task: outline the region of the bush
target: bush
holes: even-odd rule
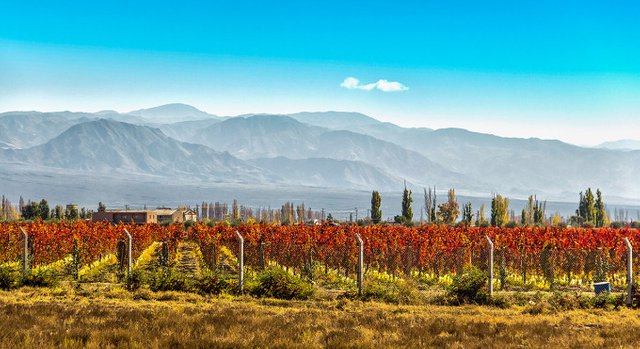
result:
[[[487,284],[487,275],[479,269],[475,267],[465,269],[466,270],[460,275],[454,276],[452,283],[447,290],[447,295],[455,300],[459,304],[470,303],[487,304],[489,301],[489,297],[487,293],[482,290]]]
[[[363,293],[361,297],[356,297],[355,292],[352,298],[359,298],[366,301],[371,300],[376,300],[394,304],[414,304],[418,303],[419,297],[419,293],[415,282],[398,279],[392,281],[387,281],[379,280],[367,281],[363,286]]]
[[[50,287],[56,285],[56,278],[54,273],[50,270],[46,268],[39,267],[28,271],[22,278],[22,285],[36,287]]]
[[[161,268],[151,275],[149,282],[149,287],[152,291],[156,292],[161,291],[187,291],[192,290],[192,286],[188,279],[182,274],[176,272],[170,268]]]
[[[123,277],[123,281],[125,288],[129,291],[133,291],[131,292],[138,290],[142,285],[142,278],[143,280],[142,273],[138,270],[134,269]]]
[[[294,299],[308,299],[314,294],[315,290],[313,286],[299,277],[292,274],[279,267],[271,267],[257,276],[257,283],[250,291],[251,294],[258,297],[269,297],[289,300]]]
[[[0,289],[5,290],[15,287],[17,282],[14,271],[10,267],[6,266],[0,266]]]
[[[230,288],[229,282],[223,277],[222,273],[218,272],[205,271],[196,281],[196,287],[201,293],[218,295]]]

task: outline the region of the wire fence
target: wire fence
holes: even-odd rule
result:
[[[628,251],[624,249],[575,249],[546,248],[535,252],[510,250],[504,247],[492,250],[489,242],[447,249],[421,245],[390,246],[386,245],[369,246],[365,242],[363,248],[363,261],[362,270],[365,280],[370,277],[385,277],[411,280],[423,288],[448,286],[456,275],[461,275],[471,268],[476,268],[488,274],[491,269],[493,290],[502,291],[592,291],[594,283],[609,282],[612,292],[621,292],[628,289]],[[358,273],[358,246],[355,238],[339,244],[260,240],[244,242],[244,264],[247,270],[260,271],[274,265],[281,266],[296,274],[312,278],[320,274],[333,274],[356,281]],[[640,274],[640,255],[633,251],[631,272],[635,280]],[[224,240],[221,245],[231,251],[235,258],[239,258],[238,241]],[[220,259],[214,255],[208,258],[215,260]],[[219,251],[218,247],[211,251]]]
[[[80,265],[87,265],[107,254],[121,254],[122,241],[128,244],[135,261],[155,240],[166,243],[169,253],[174,253],[182,241],[193,241],[198,245],[205,265],[212,270],[226,270],[230,276],[241,272],[254,273],[277,265],[325,287],[358,287],[358,275],[362,273],[364,281],[376,278],[401,279],[410,280],[422,288],[448,286],[455,276],[463,273],[469,268],[476,268],[493,275],[492,286],[495,291],[592,291],[594,283],[609,282],[612,291],[627,291],[631,281],[640,275],[640,256],[634,251],[630,261],[625,239],[629,239],[631,244],[640,243],[640,232],[635,229],[529,228],[481,228],[425,226],[411,228],[394,226],[283,226],[255,224],[239,226],[198,224],[192,227],[147,225],[117,225],[76,223],[55,225],[39,224],[4,224],[0,230],[0,264],[12,263],[17,264],[27,258],[30,267],[54,263],[76,252]],[[356,236],[362,236],[362,263],[359,268],[360,248]],[[127,243],[124,228],[131,232],[132,240]],[[25,230],[28,239],[26,243],[20,228]],[[237,232],[243,241],[241,254],[239,239]],[[489,264],[491,250],[494,258]]]

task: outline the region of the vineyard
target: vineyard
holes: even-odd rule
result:
[[[59,223],[4,223],[0,225],[0,266],[18,271],[22,266],[24,239],[20,227],[28,234],[28,265],[31,270],[55,270],[56,278],[74,280],[119,282],[128,258],[123,249],[128,242],[125,230],[132,236],[131,253],[133,270],[152,270],[169,266],[182,274],[199,274],[223,270],[231,281],[238,272],[239,234],[244,240],[244,272],[250,276],[272,266],[281,268],[322,288],[349,291],[355,287],[358,256],[356,234],[363,239],[365,280],[409,280],[423,290],[448,286],[452,278],[472,266],[486,271],[488,256],[487,236],[494,244],[494,288],[498,291],[565,290],[588,291],[594,282],[609,281],[614,291],[623,291],[627,285],[626,274],[627,252],[624,237],[634,246],[640,246],[640,233],[637,229],[583,228],[488,228],[439,226],[435,225],[412,227],[379,225],[367,226],[344,225],[340,226],[268,225],[257,224],[234,227],[227,224],[210,225],[198,223],[185,228],[181,225],[115,225],[79,221]],[[634,275],[638,273],[639,261],[634,261]]]

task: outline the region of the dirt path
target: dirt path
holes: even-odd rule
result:
[[[176,263],[175,267],[177,271],[187,276],[194,277],[200,275],[201,268],[200,263],[200,258],[198,257],[197,250],[199,249],[198,245],[192,242],[183,242],[178,245],[176,255]]]

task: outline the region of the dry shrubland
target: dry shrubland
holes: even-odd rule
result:
[[[150,348],[247,347],[474,347],[640,347],[640,313],[624,308],[617,310],[583,310],[531,312],[529,306],[514,306],[506,309],[484,306],[393,305],[374,302],[351,301],[346,299],[318,299],[303,301],[286,301],[233,296],[216,297],[177,292],[151,292],[143,289],[132,293],[108,284],[85,284],[78,286],[61,286],[53,289],[25,287],[10,291],[0,291],[0,348],[32,347],[47,347],[106,347]]]

